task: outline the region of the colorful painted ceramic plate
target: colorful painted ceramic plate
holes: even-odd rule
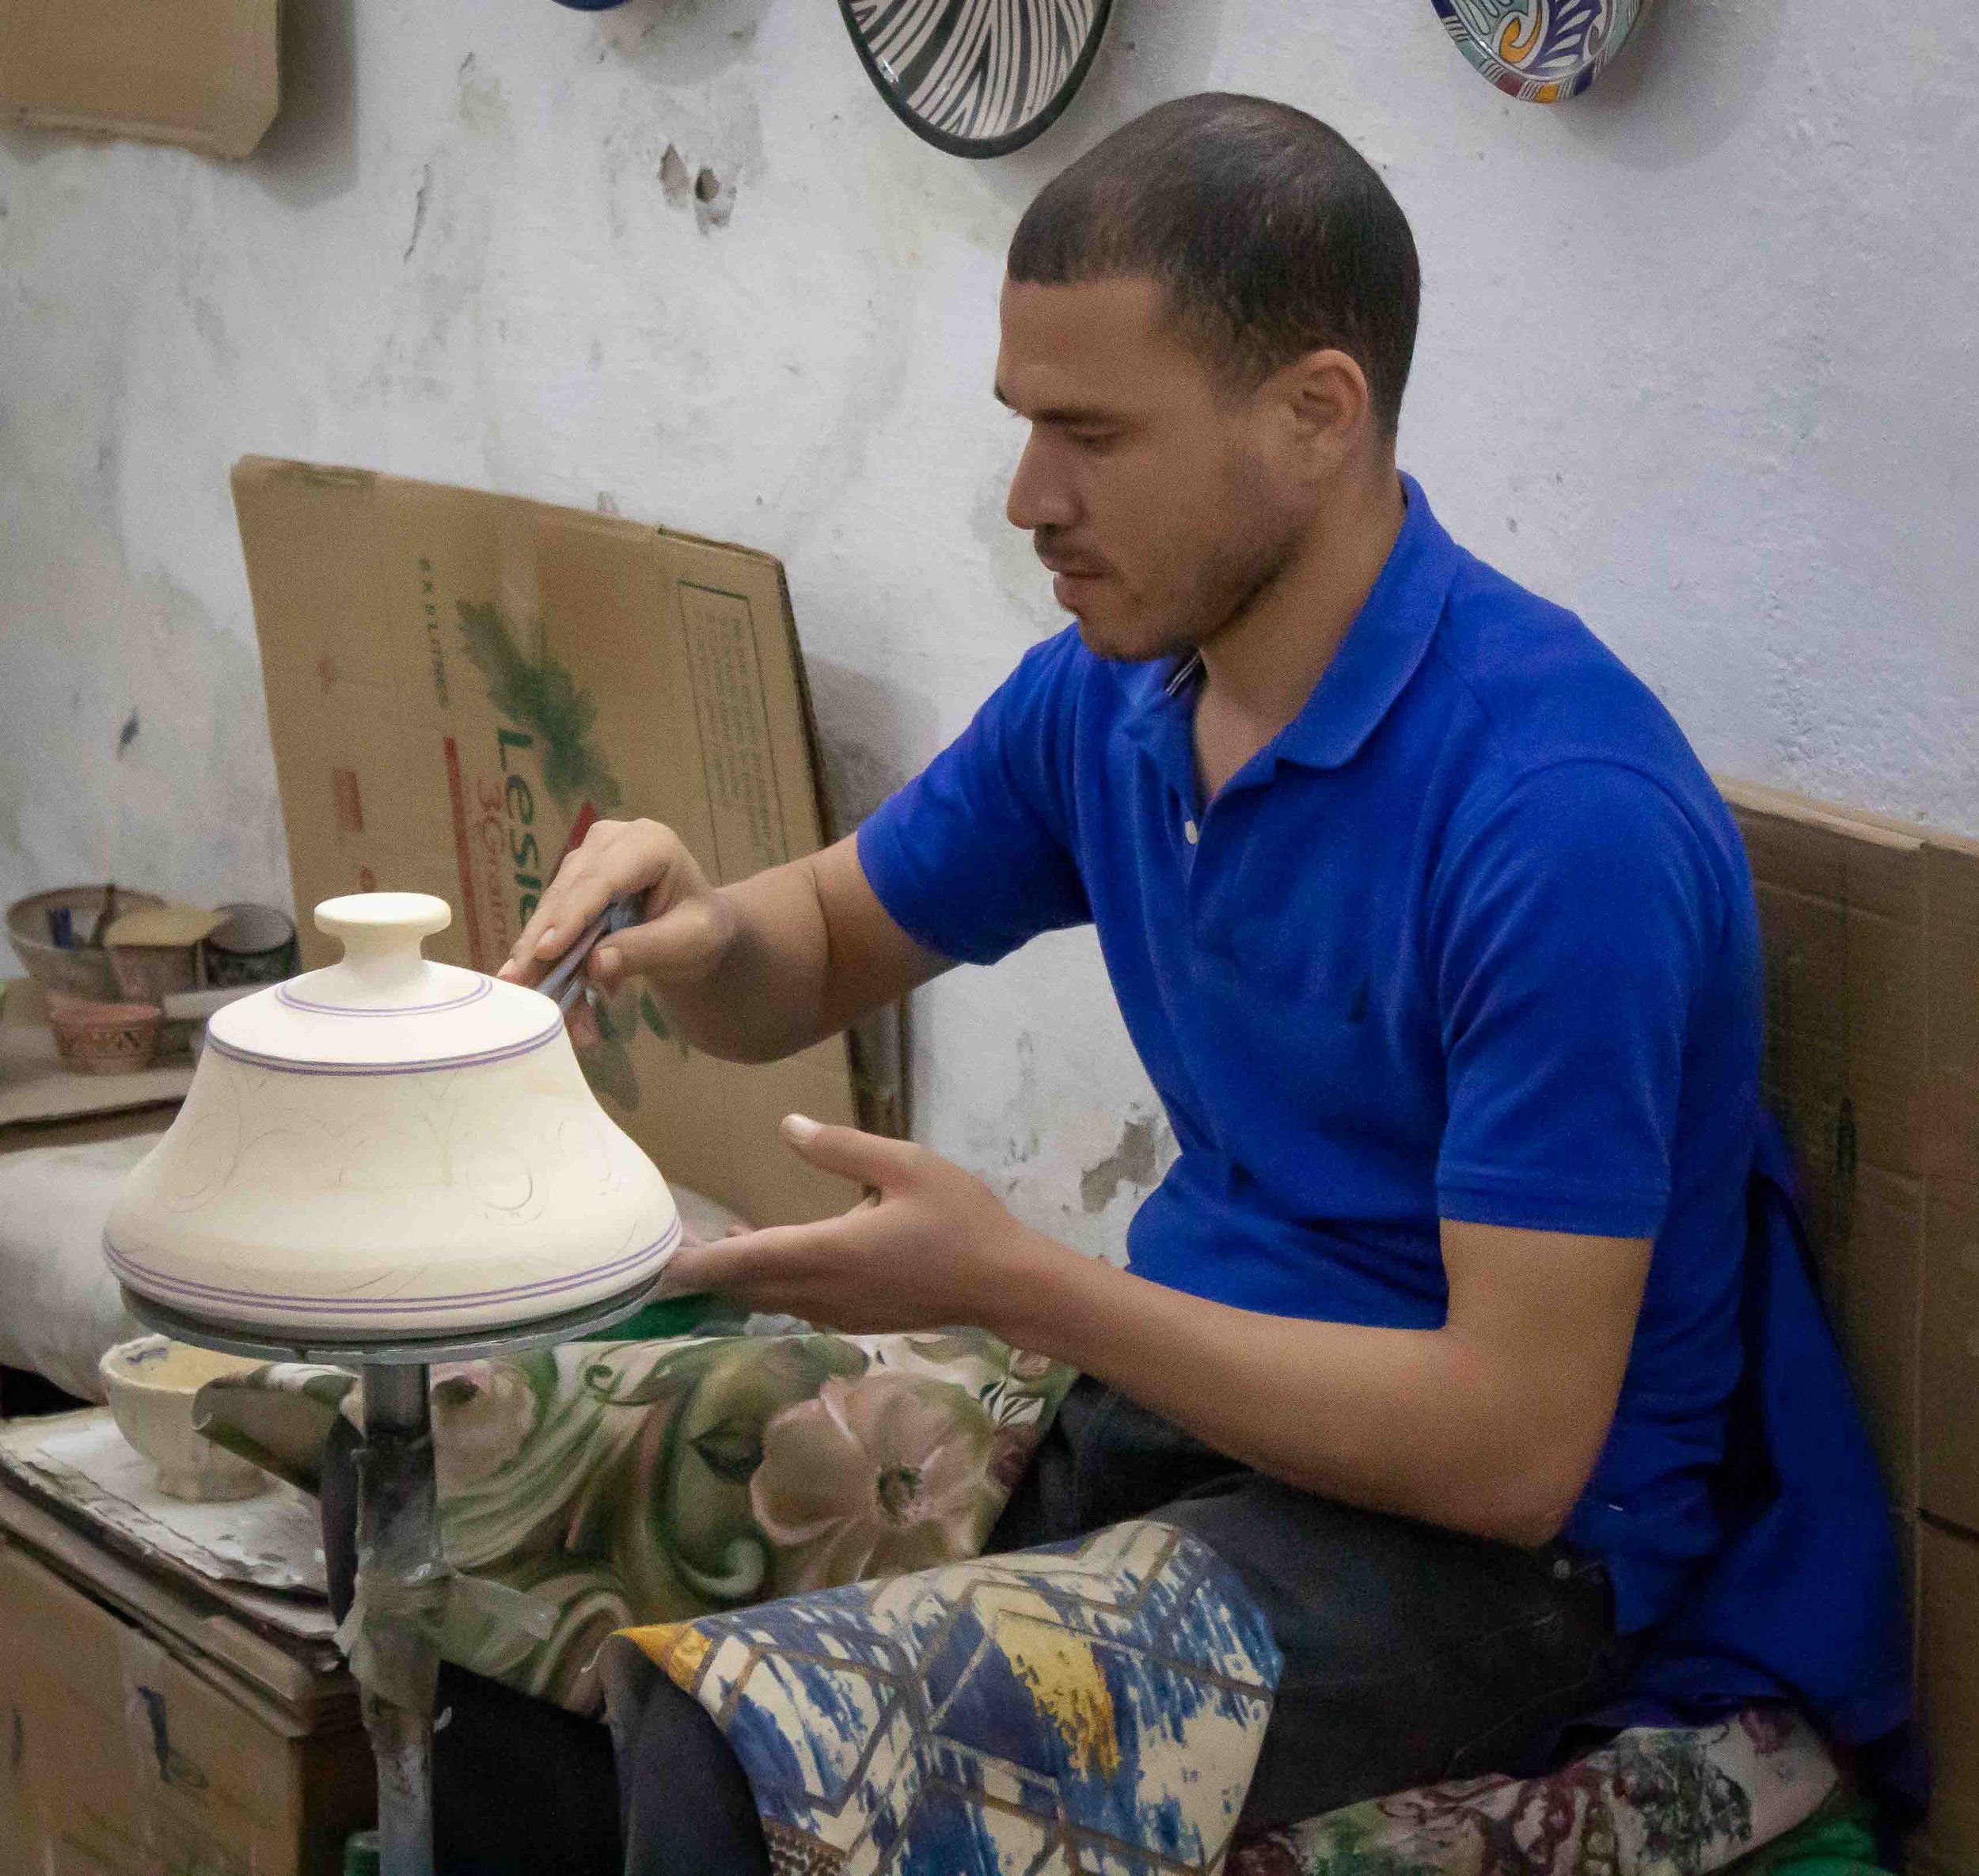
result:
[[[1472,65],[1502,90],[1520,100],[1551,104],[1577,95],[1593,84],[1648,9],[1650,0],[1432,0],[1449,33]]]
[[[1112,0],[840,0],[841,9],[868,73],[891,108],[922,139],[950,154],[975,158],[1002,155],[1031,141],[1058,116],[1084,79],[1103,36]]]

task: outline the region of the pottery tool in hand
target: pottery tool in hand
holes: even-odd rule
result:
[[[567,1016],[584,993],[586,986],[585,967],[591,952],[602,940],[642,921],[643,894],[634,893],[616,898],[586,927],[536,987],[556,1003]]]

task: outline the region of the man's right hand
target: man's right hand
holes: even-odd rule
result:
[[[622,894],[643,894],[643,921],[600,943],[587,964],[587,982],[608,995],[632,971],[650,982],[677,1039],[722,1060],[758,1062],[778,1059],[835,1032],[948,969],[950,961],[922,948],[892,921],[865,879],[853,838],[721,887],[712,885],[676,833],[655,821],[597,822],[556,872],[498,975],[523,985],[536,985],[599,913]],[[597,1020],[587,1001],[573,1005],[568,1027],[579,1044],[598,1039]]]
[[[643,922],[613,934],[592,952],[586,968],[587,982],[609,996],[630,970],[642,973],[660,985],[697,984],[713,975],[735,932],[735,917],[674,831],[655,820],[629,822],[598,821],[563,862],[497,974],[509,982],[534,985],[610,901],[629,893],[644,894]],[[572,1007],[568,1025],[577,1041],[589,1043],[598,1040],[597,1021],[586,1000]]]

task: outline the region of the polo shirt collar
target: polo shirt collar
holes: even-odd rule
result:
[[[1320,769],[1341,767],[1354,758],[1387,714],[1419,666],[1442,615],[1445,599],[1456,572],[1459,549],[1432,514],[1422,488],[1411,477],[1403,476],[1407,511],[1392,553],[1334,657],[1301,710],[1276,739],[1274,752],[1281,758]]]
[[[1299,712],[1267,748],[1272,758],[1320,769],[1341,767],[1354,757],[1389,711],[1421,664],[1441,617],[1461,552],[1436,519],[1418,482],[1404,474],[1406,514],[1391,553],[1333,659]],[[1194,654],[1183,660],[1163,662],[1140,674],[1129,727],[1143,744],[1162,757],[1187,753],[1191,698],[1200,659]]]

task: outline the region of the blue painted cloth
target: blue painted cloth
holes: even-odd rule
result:
[[[1654,1240],[1643,1310],[1612,1430],[1566,1535],[1609,1565],[1624,1631],[1657,1622],[1719,1536],[1709,1488],[1738,1373],[1746,1179],[1757,1112],[1761,993],[1756,913],[1743,849],[1728,811],[1667,712],[1575,617],[1525,591],[1457,546],[1408,480],[1407,517],[1391,556],[1334,660],[1293,721],[1206,804],[1193,761],[1191,667],[1105,663],[1069,630],[1031,652],[957,742],[861,827],[858,849],[872,886],[901,926],[937,952],[986,963],[1044,929],[1092,921],[1126,1022],[1174,1126],[1180,1156],[1129,1232],[1132,1268],[1176,1289],[1272,1314],[1398,1327],[1436,1327],[1448,1307],[1438,1219]]]
[[[606,1646],[606,1677],[616,1702],[636,1705],[637,1672],[622,1651],[632,1649],[703,1703],[746,1771],[773,1867],[780,1872],[902,1872],[907,1876],[1039,1876],[1075,1870],[1121,1876],[1211,1876],[1222,1868],[1263,1737],[1281,1661],[1263,1612],[1236,1575],[1198,1539],[1156,1521],[1134,1521],[1065,1544],[784,1599],[685,1623],[625,1631]]]

